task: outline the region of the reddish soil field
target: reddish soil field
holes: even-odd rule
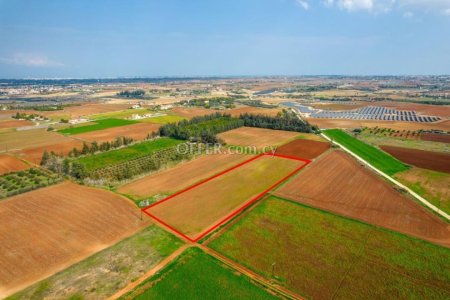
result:
[[[330,144],[325,142],[313,141],[311,140],[297,139],[276,149],[276,153],[278,154],[297,157],[300,158],[314,159],[315,158],[330,148]]]
[[[306,169],[275,192],[278,196],[296,201],[348,217],[417,237],[445,246],[450,248],[450,225],[440,219],[415,202],[396,191],[393,187],[359,164],[350,156],[340,151],[335,151],[327,154],[311,164]]]
[[[361,120],[348,120],[322,119],[308,118],[307,120],[311,125],[316,125],[323,129],[332,128],[349,128],[372,127],[376,127],[391,128],[397,130],[418,130],[422,129],[427,130],[439,130],[450,131],[450,120],[446,120],[433,123],[402,122],[390,121],[383,121]]]
[[[212,114],[219,111],[217,111],[203,108],[190,108],[176,107],[171,110],[174,114],[182,117],[189,118],[189,119],[196,116],[200,116],[205,115]],[[226,111],[222,111],[220,112],[224,112]]]
[[[142,140],[146,138],[148,134],[158,130],[161,125],[160,124],[146,123],[139,123],[130,125],[112,128],[79,134],[76,135],[76,139],[77,138],[91,142],[95,141],[100,142],[111,141],[118,137],[130,137],[136,140]]]
[[[16,152],[20,157],[26,160],[35,164],[39,164],[41,160],[43,154],[46,149],[49,153],[52,151],[59,154],[67,155],[74,147],[78,149],[82,149],[83,141],[73,139],[73,140],[62,141],[62,142],[40,146],[32,148],[29,148]]]
[[[289,159],[263,155],[221,175],[173,196],[146,209],[148,213],[162,221],[192,240],[197,240],[212,229],[217,224],[239,209],[250,203],[260,194],[299,168],[305,165],[306,162]]]
[[[67,182],[19,195],[0,202],[0,218],[2,222],[0,229],[0,298],[10,294],[57,272],[109,246],[134,233],[149,222],[140,220],[139,210],[129,201],[113,193],[102,190],[85,187]]]
[[[94,114],[98,114],[103,113],[123,110],[129,108],[131,104],[120,104],[98,103],[90,103],[86,104],[83,104],[79,106],[75,106],[67,107],[62,111],[57,111],[54,113],[61,114],[68,114],[72,118],[77,118],[81,116],[86,116]]]
[[[0,121],[0,129],[7,128],[15,128],[25,126],[29,126],[34,124],[35,123],[25,120],[7,120],[3,121]]]
[[[426,133],[422,133],[421,135],[421,139],[426,141],[430,141],[446,143],[450,143],[450,134],[440,134]]]
[[[279,108],[266,108],[254,107],[244,106],[246,107],[242,107],[223,111],[230,114],[233,116],[238,117],[239,115],[247,113],[252,114],[261,114],[271,116],[276,116],[283,109]]]
[[[12,172],[24,170],[30,168],[30,166],[26,164],[22,161],[21,160],[9,155],[4,154],[0,154],[0,175],[10,172]]]
[[[219,134],[218,137],[224,140],[227,144],[231,145],[240,146],[247,146],[251,147],[254,146],[259,149],[263,148],[267,146],[276,146],[287,142],[299,136],[301,134],[297,132],[284,131],[250,127],[241,127],[236,129],[235,129]]]
[[[438,152],[427,151],[415,149],[398,147],[390,146],[381,146],[379,147],[401,161],[406,163],[412,165],[422,168],[432,170],[443,172],[450,173],[450,154]]]
[[[171,194],[188,187],[204,179],[212,176],[220,172],[248,159],[248,155],[217,154],[219,155],[205,155],[187,162],[178,165],[172,168],[161,171],[142,178],[130,183],[124,185],[119,188],[118,192],[130,195],[136,198],[142,198],[152,196],[158,194]]]

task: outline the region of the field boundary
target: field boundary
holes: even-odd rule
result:
[[[341,144],[333,140],[327,136],[323,133],[320,133],[323,137],[332,143],[338,146],[351,155],[366,165],[380,175],[401,188],[405,190],[415,198],[430,209],[436,213],[443,217],[448,221],[450,221],[450,215],[446,213],[432,204],[409,188],[393,178],[373,166],[368,162]]]
[[[140,210],[150,217],[188,241],[195,243],[222,225],[228,221],[264,196],[269,192],[292,176],[297,173],[311,162],[312,160],[278,154],[262,153],[223,171],[208,178],[195,184],[159,201]],[[277,157],[304,162],[303,164],[274,184],[253,198],[244,205],[238,208],[212,226],[195,238],[191,238],[181,232],[159,218],[148,212],[148,209],[163,203],[179,195],[210,181],[251,162],[263,156]]]

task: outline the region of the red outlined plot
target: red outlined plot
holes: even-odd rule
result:
[[[249,206],[261,198],[270,191],[298,172],[312,161],[309,160],[285,155],[275,154],[274,155],[266,153],[255,156],[243,162],[204,180],[194,185],[180,191],[162,200],[142,209],[143,212],[172,231],[189,241],[196,242],[222,225],[244,210]],[[157,216],[152,210],[159,209],[155,207],[187,192],[195,189],[221,176],[246,165],[247,165],[264,156],[269,156],[302,162],[303,162],[300,166],[296,167],[285,176],[249,200],[243,201],[245,203],[239,206],[226,216],[220,219],[211,226],[200,232],[197,236],[191,237],[177,229],[162,217]],[[184,201],[183,199],[178,201]]]

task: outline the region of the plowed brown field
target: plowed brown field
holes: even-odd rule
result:
[[[118,192],[130,195],[137,198],[142,198],[152,196],[158,194],[171,194],[188,187],[202,180],[240,163],[249,158],[247,155],[216,154],[218,155],[206,155],[157,173],[152,174],[122,186],[118,190]]]
[[[160,203],[147,209],[147,211],[158,218],[192,239],[196,239],[200,235],[204,234],[216,224],[238,209],[244,206],[251,201],[258,195],[306,163],[300,161],[264,155],[222,175],[177,195],[169,200]]]
[[[450,134],[440,134],[426,133],[422,133],[420,137],[421,137],[422,140],[428,141],[432,141],[446,143],[450,143]]]
[[[107,247],[142,228],[149,221],[141,221],[139,211],[131,202],[107,191],[80,186],[72,183],[67,182],[16,196],[0,202],[0,218],[2,222],[0,228],[0,298],[12,293],[42,279],[71,265],[94,253]]]
[[[352,218],[407,234],[449,247],[450,247],[450,225],[440,219],[415,202],[398,193],[395,189],[364,167],[360,165],[351,157],[341,151],[334,151],[322,157],[274,193],[276,195],[301,202],[318,208],[326,210]]]
[[[21,160],[9,155],[4,154],[0,154],[0,175],[10,172],[12,172],[24,170],[30,168],[30,166],[26,164],[22,161]]]
[[[298,132],[294,132],[268,129],[249,127],[242,127],[219,134],[218,137],[224,140],[227,144],[232,145],[247,146],[251,147],[254,146],[259,149],[263,148],[267,146],[276,146],[287,142],[295,138],[300,135]]]
[[[416,149],[398,147],[390,146],[380,146],[382,149],[401,161],[421,168],[433,170],[443,172],[450,173],[450,154],[438,152],[420,150]]]
[[[112,141],[117,137],[125,136],[126,137],[130,137],[136,140],[142,140],[146,138],[148,134],[158,130],[160,126],[159,124],[147,123],[140,123],[124,126],[89,132],[76,135],[76,139],[77,138],[91,142],[95,141],[99,142]]]
[[[35,164],[39,164],[42,158],[42,156],[45,150],[49,152],[53,151],[54,152],[60,154],[67,155],[74,147],[78,149],[82,149],[83,142],[78,140],[72,139],[74,140],[69,140],[53,144],[46,145],[33,148],[29,148],[16,152],[18,156],[26,160]]]
[[[0,129],[5,128],[15,128],[25,126],[29,126],[34,124],[35,123],[25,120],[7,120],[3,121],[0,121]]]
[[[391,128],[397,130],[418,130],[422,129],[427,130],[439,130],[450,131],[450,120],[445,120],[437,122],[431,123],[404,122],[388,121],[355,120],[322,119],[307,118],[307,120],[310,124],[318,126],[323,129],[338,128],[351,128],[370,127],[374,127]]]
[[[311,140],[297,139],[276,149],[276,153],[278,154],[303,158],[311,159],[315,158],[330,148],[330,144],[325,142],[313,141]]]

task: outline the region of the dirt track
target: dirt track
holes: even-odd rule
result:
[[[334,151],[322,157],[274,193],[285,198],[296,200],[303,203],[362,221],[394,230],[446,246],[450,248],[450,225],[440,219],[426,210],[418,204],[397,192],[388,184],[380,179],[373,173],[361,166],[348,155],[340,151]]]
[[[146,218],[141,222],[139,210],[130,202],[110,192],[81,186],[68,182],[16,196],[0,202],[0,218],[2,222],[0,229],[0,298],[12,293],[59,271],[107,247],[132,234],[149,222]]]
[[[406,163],[412,165],[422,168],[443,172],[450,173],[450,154],[437,152],[420,150],[416,149],[406,148],[390,146],[380,146],[382,149],[401,161]]]

